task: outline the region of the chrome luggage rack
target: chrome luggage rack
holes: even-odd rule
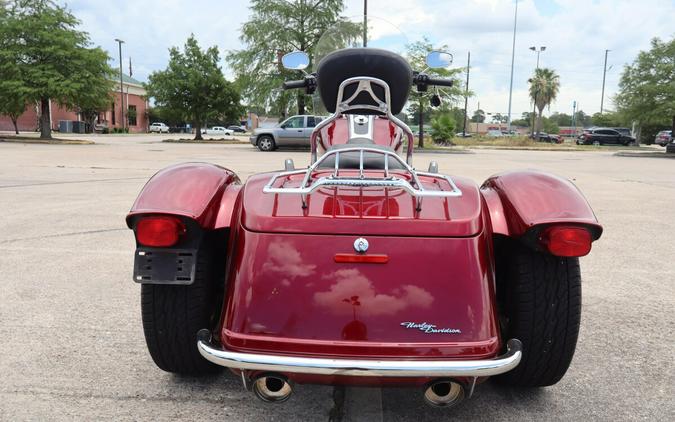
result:
[[[307,196],[318,189],[324,187],[372,187],[402,189],[406,191],[416,199],[416,209],[420,212],[423,197],[459,197],[463,194],[450,177],[440,174],[417,171],[410,166],[393,151],[384,150],[367,147],[354,147],[328,151],[315,162],[305,170],[295,170],[278,173],[274,175],[263,189],[263,193],[284,194],[301,194],[303,208],[307,208]],[[355,153],[359,153],[359,163],[358,176],[340,176],[340,155],[344,153]],[[368,171],[383,171],[383,177],[369,177],[364,171],[364,153],[375,154],[380,154],[384,156],[384,169],[368,169]],[[448,183],[450,190],[429,190],[424,188],[418,176],[430,177],[442,180]],[[320,177],[309,184],[312,175],[321,165],[330,156],[336,156],[332,174]],[[278,179],[303,174],[303,179],[299,187],[273,187]],[[390,172],[390,157],[401,166],[403,171],[409,173],[412,180],[412,184],[406,180]]]

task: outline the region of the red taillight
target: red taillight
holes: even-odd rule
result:
[[[363,254],[355,254],[339,253],[334,255],[334,261],[337,263],[370,263],[383,264],[387,263],[389,259],[388,255],[376,254],[371,254],[367,255]]]
[[[564,257],[578,257],[587,255],[591,251],[592,238],[590,233],[586,228],[571,226],[554,226],[546,229],[542,234],[540,238],[541,243],[546,247],[551,254]]]
[[[180,236],[185,232],[185,226],[178,218],[166,216],[157,216],[153,217],[147,217],[140,220],[136,227],[136,236],[139,243],[145,246],[156,247],[167,247],[175,245],[178,241]]]

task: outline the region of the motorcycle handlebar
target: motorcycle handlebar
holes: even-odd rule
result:
[[[454,82],[453,80],[447,79],[437,78],[433,78],[428,75],[424,73],[419,73],[414,76],[413,80],[413,84],[417,85],[418,91],[422,92],[426,91],[428,86],[439,86],[452,87]]]
[[[302,79],[304,80],[286,81],[283,84],[283,88],[284,90],[293,89],[305,88],[307,85],[307,79]]]
[[[428,78],[427,82],[425,82],[429,85],[439,86],[452,87],[454,81],[452,80],[446,79],[442,79]]]

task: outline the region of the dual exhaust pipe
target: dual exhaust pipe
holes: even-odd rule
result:
[[[263,401],[269,403],[281,403],[287,401],[292,393],[292,388],[287,379],[280,375],[272,374],[264,374],[254,379],[251,387],[254,394]]]
[[[287,401],[290,397],[293,391],[291,386],[285,377],[275,374],[263,374],[253,380],[251,388],[254,394],[261,400],[268,403],[281,403]],[[427,404],[436,407],[452,407],[457,405],[462,402],[465,396],[465,389],[463,385],[458,382],[451,380],[437,380],[427,385],[424,391],[424,398]]]
[[[424,398],[426,403],[434,407],[452,407],[457,405],[462,402],[465,397],[465,389],[463,385],[458,382],[451,380],[437,380],[427,385],[424,391]]]

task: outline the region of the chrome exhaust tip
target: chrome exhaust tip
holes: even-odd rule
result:
[[[279,375],[269,374],[265,374],[258,377],[253,381],[252,389],[255,395],[264,402],[273,403],[281,403],[287,400],[292,393],[292,388],[285,378]]]
[[[460,383],[448,380],[438,380],[440,381],[435,381],[428,385],[424,392],[424,400],[430,405],[436,407],[450,407],[455,406],[462,402],[465,396],[465,389]]]

